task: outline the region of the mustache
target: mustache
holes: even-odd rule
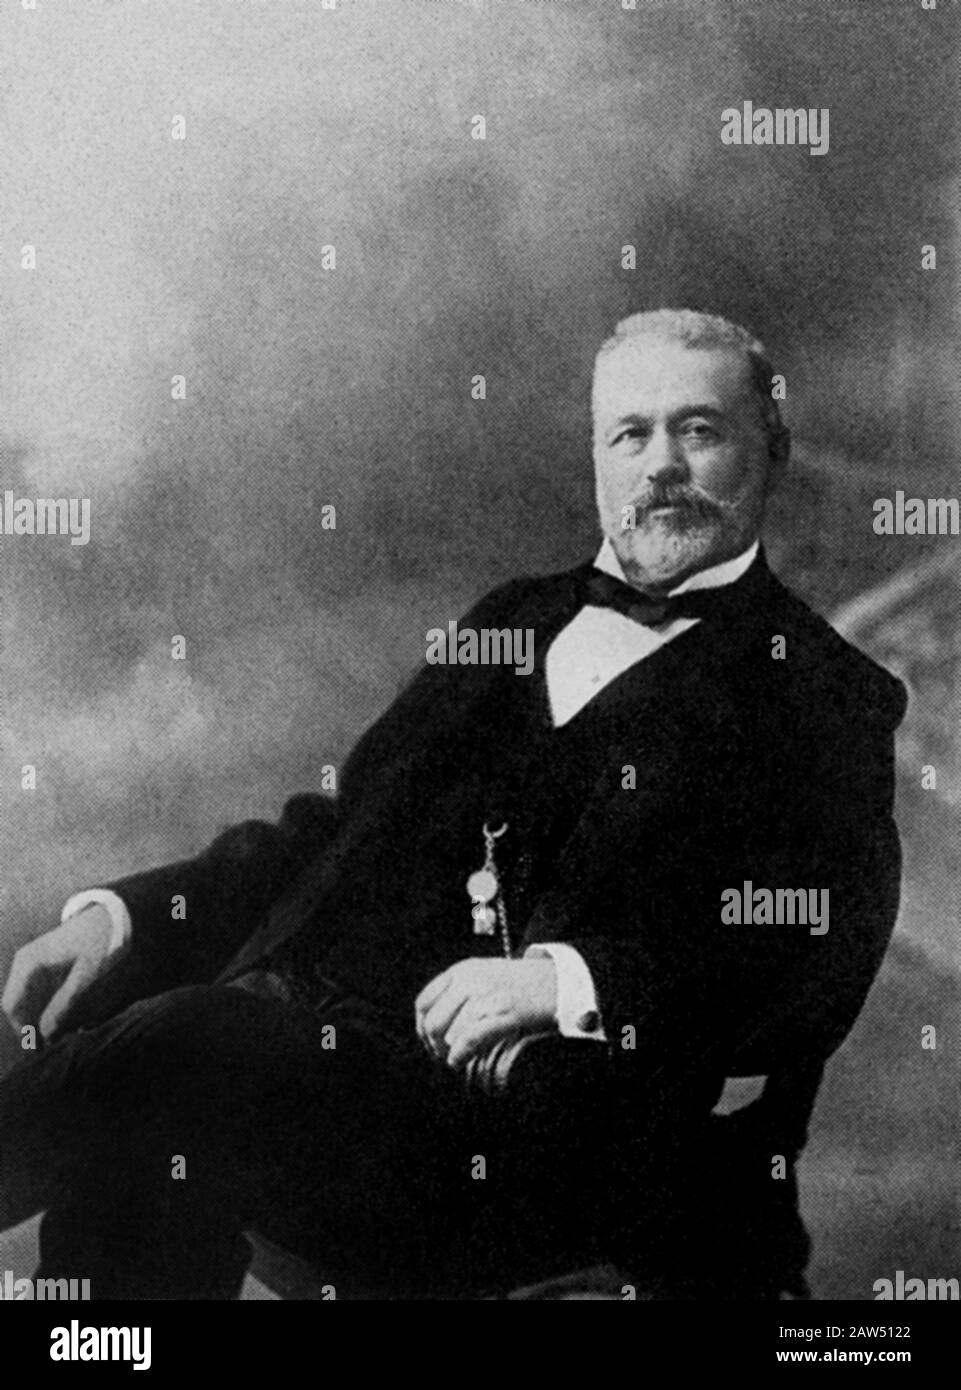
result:
[[[736,510],[735,504],[715,498],[694,484],[686,483],[661,483],[648,489],[636,499],[634,505],[635,516],[642,517],[661,507],[672,506],[689,513],[691,520],[711,520],[726,517]]]

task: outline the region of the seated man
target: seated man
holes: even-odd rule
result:
[[[603,543],[595,561],[556,576],[512,580],[481,600],[411,683],[354,748],[336,796],[294,796],[276,826],[249,822],[226,832],[197,857],[76,896],[59,926],[17,952],[2,1004],[17,1030],[37,1025],[47,1042],[0,1081],[0,1226],[42,1210],[42,1274],[91,1278],[93,1297],[236,1297],[250,1253],[242,1231],[254,1228],[314,1258],[336,1286],[404,1296],[457,1296],[510,1287],[605,1257],[631,1273],[641,1297],[773,1297],[799,1283],[808,1251],[792,1173],[824,1061],[848,1033],[880,964],[896,915],[901,867],[893,806],[893,733],[906,708],[902,684],[851,647],[771,575],[758,539],[766,498],[789,454],[763,348],[744,329],[702,313],[663,310],[628,317],[598,354],[593,392],[594,454]],[[552,1030],[576,1040],[579,1080],[477,1097],[463,1076],[500,1044]],[[767,1075],[765,1100],[725,1125],[711,1116],[728,1075]],[[533,668],[468,659],[489,635],[532,640]]]

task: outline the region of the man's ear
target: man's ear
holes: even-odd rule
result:
[[[784,426],[771,441],[769,454],[770,462],[768,478],[768,491],[772,490],[778,483],[787,469],[790,457],[791,439],[791,430]]]

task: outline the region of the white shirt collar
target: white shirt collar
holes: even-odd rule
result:
[[[673,595],[687,591],[719,587],[732,583],[743,575],[753,562],[759,552],[759,541],[755,541],[747,550],[740,555],[695,573],[669,592]],[[609,538],[605,537],[594,563],[595,567],[612,576],[626,581],[625,575]]]

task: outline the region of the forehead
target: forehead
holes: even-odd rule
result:
[[[733,348],[689,348],[675,341],[655,339],[640,339],[635,341],[628,340],[598,358],[593,391],[595,410],[603,416],[612,418],[631,413],[669,413],[692,405],[711,406],[720,411],[733,413],[750,402],[752,391],[750,363],[747,355]]]

